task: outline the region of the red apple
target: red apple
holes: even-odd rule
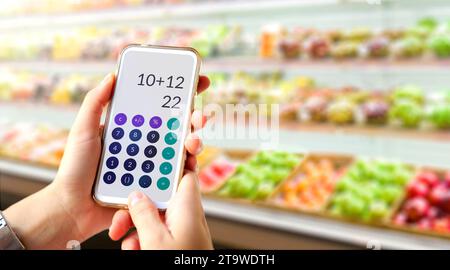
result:
[[[428,185],[422,182],[416,181],[412,181],[408,186],[408,195],[410,198],[417,197],[426,197],[429,191]]]
[[[409,221],[414,222],[415,222],[424,217],[427,212],[429,208],[429,204],[427,200],[422,197],[414,197],[416,198],[409,199],[406,203],[404,208],[406,213],[407,213],[408,219]]]
[[[439,178],[436,173],[429,171],[424,171],[420,173],[419,173],[416,178],[419,181],[426,184],[430,187],[432,187],[436,185],[440,182]]]
[[[450,213],[450,190],[447,190],[446,193],[443,198],[443,202],[442,203],[441,208],[448,213]]]
[[[446,194],[448,189],[447,188],[444,184],[439,184],[432,189],[428,196],[428,198],[431,203],[432,204],[436,206],[441,206],[444,202]]]

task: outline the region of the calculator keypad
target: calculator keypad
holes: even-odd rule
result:
[[[175,145],[178,140],[178,131],[180,126],[180,122],[177,118],[172,117],[165,121],[159,116],[153,116],[147,117],[139,114],[133,115],[129,118],[123,113],[119,113],[114,116],[113,126],[111,133],[112,142],[107,146],[108,151],[105,154],[105,164],[107,168],[102,176],[103,182],[109,185],[121,185],[127,187],[138,187],[142,189],[152,189],[162,191],[166,190],[171,186],[170,176],[174,169],[176,152]],[[119,178],[121,181],[114,181]]]

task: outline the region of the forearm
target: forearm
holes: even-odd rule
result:
[[[67,214],[58,202],[55,202],[56,195],[51,185],[42,190],[22,200],[8,208],[3,212],[9,224],[18,236],[27,249],[64,249],[68,240],[77,239],[78,234],[71,223],[71,219],[67,217]]]

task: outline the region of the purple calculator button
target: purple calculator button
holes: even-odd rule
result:
[[[162,119],[160,118],[161,117],[155,116],[150,119],[150,125],[151,127],[157,129],[155,128],[159,128],[162,124]]]
[[[124,113],[120,113],[116,115],[115,118],[115,122],[117,125],[121,125],[125,124],[125,123],[127,119],[126,115]]]
[[[135,127],[139,127],[143,125],[144,123],[144,117],[141,115],[135,115],[132,120],[132,123]]]

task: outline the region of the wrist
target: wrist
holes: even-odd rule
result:
[[[27,249],[64,249],[68,240],[76,240],[79,236],[73,227],[71,219],[61,204],[57,201],[58,197],[52,185],[49,186],[38,192],[22,200],[6,209],[3,213],[8,221],[10,226],[14,231]]]

